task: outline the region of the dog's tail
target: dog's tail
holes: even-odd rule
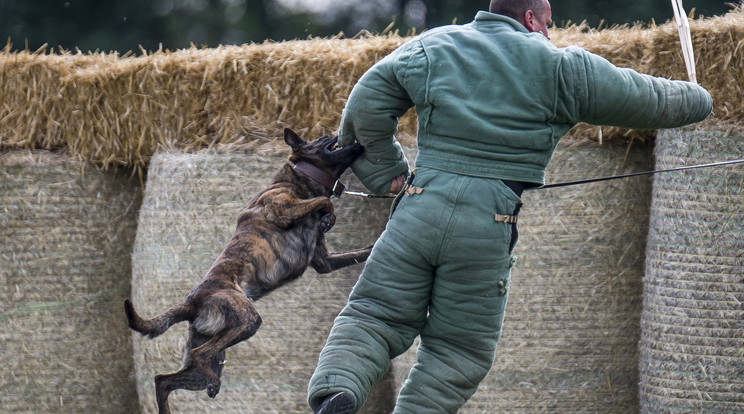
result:
[[[124,304],[125,312],[128,319],[128,324],[130,328],[150,338],[156,337],[164,333],[170,327],[175,324],[189,319],[192,313],[192,309],[183,302],[169,309],[163,313],[151,319],[144,319],[138,315],[134,308],[132,302],[125,298]]]

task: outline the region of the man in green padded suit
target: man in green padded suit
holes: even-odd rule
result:
[[[348,299],[348,303],[336,319],[308,387],[308,404],[317,413],[351,413],[360,410],[372,385],[388,370],[390,359],[404,353],[420,335],[417,359],[399,393],[394,414],[455,413],[472,395],[492,366],[501,331],[509,288],[512,253],[517,237],[516,222],[523,188],[543,185],[545,169],[560,138],[577,122],[631,128],[654,129],[678,127],[705,119],[713,109],[710,94],[694,83],[657,78],[613,66],[607,60],[576,47],[556,48],[548,39],[552,11],[547,0],[491,0],[489,12],[479,11],[472,23],[431,29],[402,45],[367,71],[351,91],[340,125],[340,145],[358,141],[366,150],[351,168],[366,188],[375,193],[398,192],[409,173],[407,161],[394,137],[399,117],[414,105],[418,116],[416,176],[408,181],[399,201]]]

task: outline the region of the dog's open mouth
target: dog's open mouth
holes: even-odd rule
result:
[[[338,138],[334,138],[329,144],[327,144],[325,149],[327,152],[331,152],[344,148],[338,146]]]
[[[361,151],[362,147],[358,143],[354,143],[349,145],[340,146],[338,143],[338,137],[334,137],[327,141],[324,146],[323,149],[326,154],[338,156],[354,156],[358,155]]]

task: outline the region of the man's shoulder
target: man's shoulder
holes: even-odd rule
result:
[[[416,37],[416,39],[425,40],[448,34],[464,32],[472,29],[471,24],[461,25],[457,25],[454,24],[450,25],[439,26],[425,31]]]

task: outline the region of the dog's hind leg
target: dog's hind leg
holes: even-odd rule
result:
[[[223,319],[223,329],[215,333],[206,343],[191,350],[190,355],[192,363],[198,368],[207,380],[207,395],[213,399],[219,391],[221,385],[220,376],[212,367],[213,362],[228,348],[253,336],[258,329],[262,321],[251,301],[241,291],[223,291],[216,294],[203,304],[200,314],[194,322],[194,327],[199,330],[197,323],[202,315],[206,318],[214,317],[215,313],[219,312]],[[208,326],[210,322],[203,322]]]
[[[166,331],[171,325],[190,319],[194,308],[182,302],[174,306],[163,313],[151,319],[144,319],[139,316],[135,310],[132,303],[126,298],[124,304],[125,312],[128,319],[128,324],[130,328],[138,332],[151,338],[157,337]]]
[[[199,334],[195,329],[189,328],[189,338],[185,348],[183,366],[178,372],[160,375],[155,376],[156,395],[159,412],[159,414],[166,414],[170,413],[168,401],[168,397],[171,392],[177,389],[184,389],[192,391],[199,391],[207,388],[208,382],[201,371],[194,365],[191,359],[190,352],[192,349],[202,345],[208,341],[210,337]],[[224,350],[210,361],[210,368],[214,371],[218,378],[221,376],[225,355]]]
[[[193,391],[201,390],[207,388],[207,381],[199,370],[193,366],[183,368],[177,372],[168,374],[159,374],[155,376],[155,380],[156,396],[159,414],[169,414],[170,410],[168,400],[169,394],[176,389],[185,389]]]

